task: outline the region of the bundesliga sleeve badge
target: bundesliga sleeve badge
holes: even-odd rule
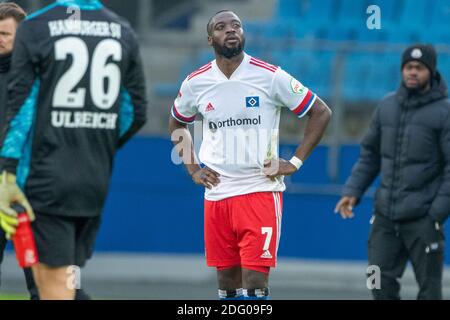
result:
[[[290,84],[291,89],[293,93],[300,95],[304,94],[306,88],[297,80],[294,78],[292,78]]]

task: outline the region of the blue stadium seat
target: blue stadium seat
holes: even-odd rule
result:
[[[322,97],[328,97],[330,94],[330,84],[332,68],[332,64],[334,60],[334,53],[330,52],[323,52],[319,53],[311,50],[296,49],[289,52],[280,51],[274,52],[273,59],[275,63],[279,65],[285,70],[315,92]]]
[[[267,22],[254,22],[244,23],[243,25],[243,29],[245,34],[251,34],[253,38],[254,37],[264,37],[267,33],[271,31],[277,23],[277,21],[269,21]]]
[[[315,33],[315,38],[320,39],[334,41],[355,41],[358,37],[358,32],[355,26],[351,26],[342,25],[336,28],[322,27],[318,28]]]
[[[357,40],[360,42],[369,42],[367,43],[376,42],[380,42],[384,43],[388,41],[389,35],[389,31],[384,28],[380,29],[371,29],[363,28],[358,30],[357,31]]]
[[[397,90],[400,83],[401,76],[400,63],[400,54],[377,54],[375,53],[368,57],[373,61],[377,61],[378,66],[373,68],[369,74],[367,80],[369,84],[365,93],[368,98],[372,100],[378,100],[380,99],[390,92]]]
[[[302,16],[301,8],[302,4],[305,1],[297,0],[279,0],[278,3],[277,16],[280,18],[298,18]]]
[[[315,28],[316,25],[332,24],[335,21],[336,1],[334,0],[279,0],[277,18],[282,21],[295,19],[301,21],[300,25]]]
[[[438,69],[441,74],[447,83],[447,85],[450,85],[450,56],[448,55],[439,55],[438,58]]]
[[[391,43],[402,44],[407,44],[407,45],[420,42],[425,39],[423,34],[419,30],[415,29],[402,28],[398,28],[394,30],[393,30],[389,33],[388,38],[387,40]]]
[[[399,8],[399,1],[383,0],[366,0],[364,7],[364,21],[358,21],[357,25],[353,26],[357,28],[358,34],[358,41],[367,42],[387,42],[390,33],[396,29],[393,25],[397,26],[399,24],[395,20],[395,18]],[[380,8],[381,18],[381,29],[369,29],[367,25],[368,20],[372,13],[367,13],[367,8],[371,5],[376,5]]]
[[[366,0],[336,0],[337,6],[337,11],[335,17],[336,17],[334,21],[337,21],[338,23],[342,23],[350,21],[354,24],[358,25],[359,23],[363,27],[365,27],[367,18],[366,10],[368,6]]]
[[[400,4],[402,4],[398,1],[386,0],[367,0],[366,3],[366,8],[371,5],[376,5],[380,7],[381,13],[381,22],[382,26],[387,23],[391,23],[396,21],[397,17],[399,16]],[[367,18],[370,15],[366,14]]]
[[[346,100],[353,101],[360,101],[368,99],[377,101],[388,93],[396,90],[400,82],[400,67],[399,63],[400,59],[399,54],[387,54],[373,52],[375,53],[352,54],[347,57],[344,76],[343,89],[343,93]]]
[[[446,0],[434,0],[429,2],[431,9],[430,14],[426,16],[426,25],[429,25],[431,30],[436,31],[436,28],[443,30],[450,30],[450,1]]]
[[[362,100],[366,95],[366,91],[369,84],[368,81],[368,76],[371,72],[374,66],[372,60],[368,59],[368,57],[361,54],[351,54],[347,57],[344,71],[342,89],[345,100],[354,101]]]
[[[342,84],[345,98],[349,100],[379,99],[387,93],[396,89],[400,82],[400,52],[392,53],[383,51],[383,46],[390,44],[398,44],[405,47],[417,42],[426,42],[445,45],[450,45],[450,0],[395,0],[279,0],[277,11],[272,21],[258,21],[244,24],[247,40],[246,51],[253,56],[280,66],[323,97],[329,97],[332,93],[332,80],[333,65],[336,54],[325,50],[317,40],[329,40],[334,42],[351,41],[371,44],[376,43],[379,51],[371,53],[352,53],[347,57]],[[195,59],[188,59],[180,73],[179,83],[191,71],[213,59],[211,50],[199,53]],[[378,5],[381,10],[381,30],[371,30],[367,29],[368,5]],[[450,83],[450,55],[444,56],[439,61],[439,69]],[[155,87],[164,94],[175,95],[180,83],[175,84],[163,84]],[[299,40],[310,40],[316,50],[298,48]]]
[[[154,85],[153,90],[155,95],[161,97],[173,97],[175,98],[182,83],[189,74],[210,61],[214,59],[213,52],[209,49],[201,51],[193,60],[192,57],[187,58],[185,62],[182,65],[179,75],[179,77],[176,83],[158,83]]]
[[[429,1],[419,0],[397,0],[402,2],[402,6],[400,9],[398,23],[404,27],[413,25],[424,26],[426,22],[427,18],[430,14],[430,9]]]
[[[442,29],[444,30],[437,31],[434,33],[432,34],[435,35],[434,39],[435,40],[431,42],[435,44],[449,45],[450,43],[450,29]]]

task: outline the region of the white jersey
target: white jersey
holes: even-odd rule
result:
[[[282,176],[272,181],[263,174],[264,161],[278,158],[278,133],[281,108],[288,107],[301,119],[315,103],[316,95],[287,73],[280,68],[269,64],[245,54],[243,61],[229,79],[221,71],[214,60],[191,74],[183,83],[179,94],[172,109],[172,116],[179,121],[188,124],[193,123],[198,114],[203,117],[203,138],[199,155],[200,161],[220,174],[220,183],[210,190],[206,189],[205,196],[207,200],[215,201],[239,195],[260,192],[282,192],[286,189]]]

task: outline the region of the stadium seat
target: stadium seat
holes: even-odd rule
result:
[[[329,90],[332,71],[332,66],[335,54],[332,52],[322,52],[320,53],[298,48],[290,51],[291,52],[278,51],[273,54],[273,62],[280,65],[289,73],[305,85],[310,88],[322,97],[327,97],[331,94]]]
[[[181,84],[190,73],[214,59],[213,54],[210,50],[202,50],[199,54],[195,56],[195,59],[187,58],[185,63],[183,63],[182,67],[179,74],[179,77],[176,83],[158,83],[154,85],[153,90],[155,95],[161,97],[176,97]]]
[[[446,0],[435,0],[429,2],[430,7],[430,14],[426,15],[426,19],[425,24],[430,26],[430,29],[435,30],[433,31],[439,30],[450,29],[450,1]]]
[[[366,26],[367,15],[366,14],[366,10],[368,6],[366,0],[336,0],[337,7],[336,18],[337,22],[341,24],[344,22],[352,22],[354,25],[364,27]]]
[[[376,101],[380,99],[390,92],[395,91],[398,87],[400,83],[401,74],[400,67],[400,56],[397,54],[372,54],[370,58],[371,59],[378,62],[380,66],[372,68],[367,80],[369,84],[366,90],[366,96],[370,99]]]
[[[377,42],[384,43],[388,41],[389,35],[389,31],[383,28],[381,29],[370,29],[365,28],[361,29],[357,29],[357,41],[365,43],[370,43]]]
[[[294,0],[280,0],[278,1],[278,5],[277,16],[280,18],[298,18],[302,16],[301,4],[305,2],[306,1]]]
[[[376,5],[380,7],[381,13],[381,23],[382,29],[385,24],[389,24],[390,23],[395,22],[399,14],[400,5],[398,4],[402,4],[398,1],[386,0],[367,0],[366,3],[366,8],[370,6],[371,5]],[[367,13],[367,17],[369,16]]]
[[[302,27],[314,28],[318,25],[330,24],[335,21],[336,1],[332,0],[323,0],[319,1],[313,0],[279,0],[277,19],[282,21],[291,20],[299,20]]]
[[[368,52],[351,53],[347,56],[343,78],[344,99],[359,100],[366,98],[378,100],[388,92],[396,89],[400,81],[399,63],[401,52],[383,51],[390,44],[399,45],[399,50],[413,43],[422,42],[446,45],[450,45],[450,0],[396,0],[279,0],[276,12],[271,20],[244,23],[247,41],[246,51],[251,55],[282,67],[324,97],[332,94],[331,76],[336,53],[328,51],[323,46],[323,39],[337,43],[350,40],[350,50],[353,43],[366,43],[377,52]],[[180,74],[180,81],[191,71],[212,59],[212,52],[200,52],[195,59],[188,59]],[[381,10],[381,29],[368,30],[367,25],[367,9],[369,5],[378,5]],[[165,84],[157,86],[159,92],[173,94],[178,89],[179,83],[175,85]],[[440,62],[441,71],[450,82],[450,55],[447,60]],[[299,47],[306,41],[309,45],[304,48]]]
[[[430,14],[429,5],[430,1],[416,0],[399,0],[402,4],[402,5],[397,23],[400,23],[401,26],[406,27],[412,25],[423,26],[425,25],[427,16]]]
[[[399,28],[401,29],[392,30],[388,35],[388,39],[387,39],[390,43],[399,44],[406,44],[408,45],[414,43],[421,42],[424,37],[421,33],[420,31],[412,29],[406,28]]]
[[[318,27],[315,31],[315,38],[317,39],[333,41],[355,41],[358,37],[358,33],[357,28],[353,25],[341,25],[336,28],[331,28],[328,26],[322,26]]]
[[[447,83],[447,85],[450,85],[450,56],[448,55],[440,55],[438,58],[438,69],[441,74]]]
[[[368,84],[368,77],[371,72],[373,68],[373,63],[368,57],[361,54],[351,54],[347,56],[346,61],[344,68],[343,81],[342,88],[343,94],[346,100],[353,101],[357,101],[362,99],[366,96],[366,92]]]

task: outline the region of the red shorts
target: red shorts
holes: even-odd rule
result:
[[[277,252],[280,236],[282,212],[282,192],[263,192],[237,196],[218,201],[211,201],[205,200],[204,205],[205,225],[205,244],[207,265],[211,267],[252,266],[276,267]]]

